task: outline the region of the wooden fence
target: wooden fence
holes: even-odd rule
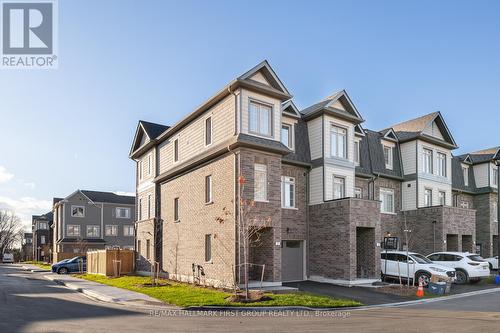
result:
[[[61,252],[57,253],[58,252],[54,253],[53,262],[55,263],[65,259],[70,259],[79,256],[86,256],[86,253],[82,253],[66,252]]]
[[[92,274],[98,274],[108,276],[117,276],[134,273],[135,268],[134,251],[130,250],[98,250],[87,252],[87,273]]]

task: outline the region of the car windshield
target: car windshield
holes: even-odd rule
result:
[[[481,256],[477,255],[468,255],[467,258],[469,258],[471,260],[479,262],[483,262],[484,260]]]
[[[428,264],[432,263],[432,261],[420,254],[412,254],[411,257],[415,261],[420,264]]]

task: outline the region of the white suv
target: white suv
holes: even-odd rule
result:
[[[456,280],[457,284],[463,284],[472,281],[478,281],[482,278],[490,277],[489,263],[485,261],[479,255],[466,252],[438,252],[426,256],[433,262],[444,266],[456,268]]]
[[[388,276],[396,278],[400,277],[404,279],[408,278],[416,283],[421,280],[425,286],[429,283],[431,275],[441,276],[447,278],[455,279],[455,269],[435,264],[424,256],[414,252],[409,252],[409,262],[405,251],[383,251],[381,254],[381,265],[382,277]]]

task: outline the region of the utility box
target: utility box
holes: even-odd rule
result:
[[[430,282],[428,286],[428,289],[431,293],[441,295],[447,294],[450,292],[451,288],[451,283],[447,283],[447,282],[442,281],[440,282]]]

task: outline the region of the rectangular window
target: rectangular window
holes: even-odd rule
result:
[[[148,202],[147,211],[148,219],[152,218],[151,217],[152,203],[152,198],[151,194],[148,194]]]
[[[432,169],[433,163],[433,151],[429,149],[425,149],[424,147],[423,152],[423,172],[428,174],[432,174],[433,172],[433,167]]]
[[[143,214],[142,213],[142,198],[140,198],[139,201],[138,205],[138,209],[139,213],[138,212],[139,217],[139,221],[143,220],[142,219]]]
[[[381,211],[383,213],[393,213],[395,212],[394,197],[394,190],[392,189],[381,188],[380,191]]]
[[[360,141],[355,141],[354,144],[354,161],[356,165],[360,165]]]
[[[85,207],[83,206],[71,206],[71,216],[76,217],[85,217]]]
[[[80,237],[80,225],[67,225],[66,236],[71,237]]]
[[[213,200],[212,195],[212,177],[213,176],[209,175],[205,177],[205,203],[212,203]]]
[[[437,152],[437,173],[439,176],[446,177],[446,154]]]
[[[427,207],[431,207],[432,205],[432,190],[430,189],[425,189],[424,192],[424,206]]]
[[[362,188],[358,187],[355,187],[354,190],[354,194],[355,198],[363,199],[362,198]]]
[[[347,129],[336,126],[331,126],[331,156],[340,158],[347,159]]]
[[[282,179],[282,207],[285,208],[294,208],[295,206],[295,178],[283,176]]]
[[[333,179],[333,199],[340,199],[345,197],[345,179],[341,177],[338,177],[334,176]]]
[[[498,171],[495,167],[493,170],[492,180],[493,186],[497,187],[498,185]]]
[[[116,207],[115,212],[116,218],[122,218],[126,219],[130,218],[131,212],[130,208],[120,207]]]
[[[137,240],[137,250],[138,254],[142,254],[141,249],[142,251],[141,246],[141,240]]]
[[[150,257],[150,241],[148,238],[146,241],[146,259],[148,259],[149,261]]]
[[[212,117],[208,117],[205,121],[205,145],[207,146],[211,144],[212,142]]]
[[[105,228],[105,236],[117,236],[118,232],[118,226],[116,225],[106,225]]]
[[[152,167],[153,161],[152,154],[149,154],[148,157],[148,175],[151,175],[152,173]]]
[[[261,164],[255,164],[254,167],[254,200],[257,201],[267,201],[267,165]]]
[[[444,191],[439,191],[438,196],[439,200],[439,204],[442,206],[445,206],[446,204],[446,192]]]
[[[210,234],[206,234],[205,237],[205,262],[210,262],[212,259],[212,235]]]
[[[45,235],[41,235],[41,244],[45,244],[46,242],[46,240]]]
[[[388,146],[383,146],[383,151],[384,155],[385,165],[386,169],[392,170],[393,168],[393,148]]]
[[[134,226],[132,225],[124,225],[123,228],[124,232],[124,236],[134,236]]]
[[[286,124],[282,124],[281,133],[281,142],[287,147],[291,149],[292,149],[293,146],[292,125]]]
[[[138,161],[138,169],[139,179],[142,180],[143,178],[143,163],[142,159]]]
[[[465,201],[462,201],[460,205],[462,207],[460,208],[469,209],[469,202]]]
[[[268,136],[272,136],[271,127],[272,129],[272,108],[266,105],[254,102],[250,102],[249,107],[249,131],[258,134]]]
[[[498,215],[497,204],[495,201],[492,205],[492,214],[493,220],[494,222],[498,222]]]
[[[87,237],[91,237],[95,238],[100,237],[100,227],[97,225],[88,225],[86,228],[86,233]]]
[[[173,154],[174,162],[178,162],[179,160],[179,154],[178,139],[175,139],[173,143]]]
[[[179,221],[179,198],[174,198],[174,205],[173,209],[174,215],[174,220],[175,222]]]
[[[47,222],[39,222],[39,229],[43,230],[47,230],[48,228]]]
[[[462,166],[462,171],[464,180],[464,184],[465,186],[469,186],[469,167],[467,166]]]

